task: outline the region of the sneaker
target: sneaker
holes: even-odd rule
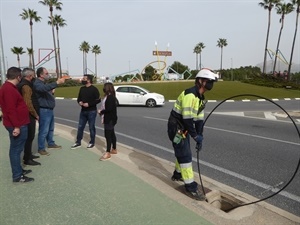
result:
[[[13,182],[23,183],[30,182],[34,181],[34,178],[27,177],[24,175],[22,175],[18,178],[13,180]]]
[[[61,149],[62,147],[62,146],[54,144],[55,145],[48,146],[48,150],[49,148],[56,149]]]
[[[94,146],[94,144],[89,143],[87,147],[88,148],[93,148]]]
[[[109,152],[112,154],[117,154],[117,150],[115,149],[113,149]]]
[[[81,147],[81,144],[76,143],[72,145],[71,148],[71,149],[75,149]]]
[[[44,155],[49,156],[51,154],[45,150],[41,150],[37,152],[41,155]]]
[[[109,160],[111,158],[111,154],[109,152],[105,152],[101,158],[98,160],[102,161]]]
[[[205,201],[206,199],[206,198],[203,193],[199,190],[197,188],[197,190],[193,192],[189,191],[186,191],[186,194],[190,197],[198,201]]]
[[[26,175],[32,172],[32,170],[26,170],[22,169],[22,175]]]

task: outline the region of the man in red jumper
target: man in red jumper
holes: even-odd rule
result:
[[[24,148],[28,133],[29,116],[29,112],[26,104],[23,98],[19,92],[16,86],[21,80],[21,69],[16,67],[12,67],[7,70],[7,81],[3,85],[0,90],[0,105],[2,110],[3,116],[3,124],[9,133],[10,143],[9,155],[12,173],[13,182],[18,182],[22,183],[34,181],[34,179],[26,176],[24,176],[32,171],[30,170],[23,170],[21,164],[21,154]]]

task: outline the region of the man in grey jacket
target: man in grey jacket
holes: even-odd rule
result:
[[[34,83],[34,88],[36,92],[40,108],[39,124],[38,139],[38,150],[39,154],[44,155],[50,155],[46,150],[46,141],[48,145],[48,149],[51,148],[59,149],[62,147],[55,143],[53,139],[54,129],[54,114],[53,110],[55,107],[54,89],[60,84],[65,83],[65,78],[60,78],[56,82],[48,83],[45,81],[49,79],[49,75],[47,69],[43,67],[39,67],[36,72],[37,78]]]

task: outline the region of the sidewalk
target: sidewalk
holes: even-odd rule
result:
[[[274,209],[269,205],[265,203],[238,208],[227,213],[206,202],[198,202],[191,199],[180,192],[182,184],[178,182],[174,182],[170,179],[173,169],[173,164],[122,145],[118,145],[119,154],[112,156],[111,160],[103,162],[98,160],[104,151],[105,142],[101,135],[97,136],[96,145],[92,150],[88,150],[84,147],[88,144],[83,142],[82,147],[71,151],[70,147],[73,143],[76,135],[76,130],[66,126],[56,124],[55,133],[55,139],[57,143],[63,146],[63,150],[49,150],[51,156],[42,156],[37,160],[43,164],[39,166],[27,166],[26,169],[33,169],[32,173],[27,176],[36,178],[34,182],[25,184],[12,184],[8,152],[9,141],[7,132],[1,123],[0,125],[0,225],[13,225],[17,224],[28,225],[53,225],[68,224],[72,225],[109,224],[173,224],[214,224],[218,225],[256,224],[280,224],[291,225],[300,223],[300,218],[276,208]],[[222,190],[225,189],[240,196],[246,201],[252,201],[251,197],[218,183]],[[204,185],[212,190],[217,188],[209,178],[204,178]],[[36,150],[36,138],[34,141]],[[84,140],[88,139],[86,134]]]

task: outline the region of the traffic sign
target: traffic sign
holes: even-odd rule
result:
[[[153,55],[155,56],[159,55],[160,56],[172,56],[172,52],[170,51],[153,51]]]

